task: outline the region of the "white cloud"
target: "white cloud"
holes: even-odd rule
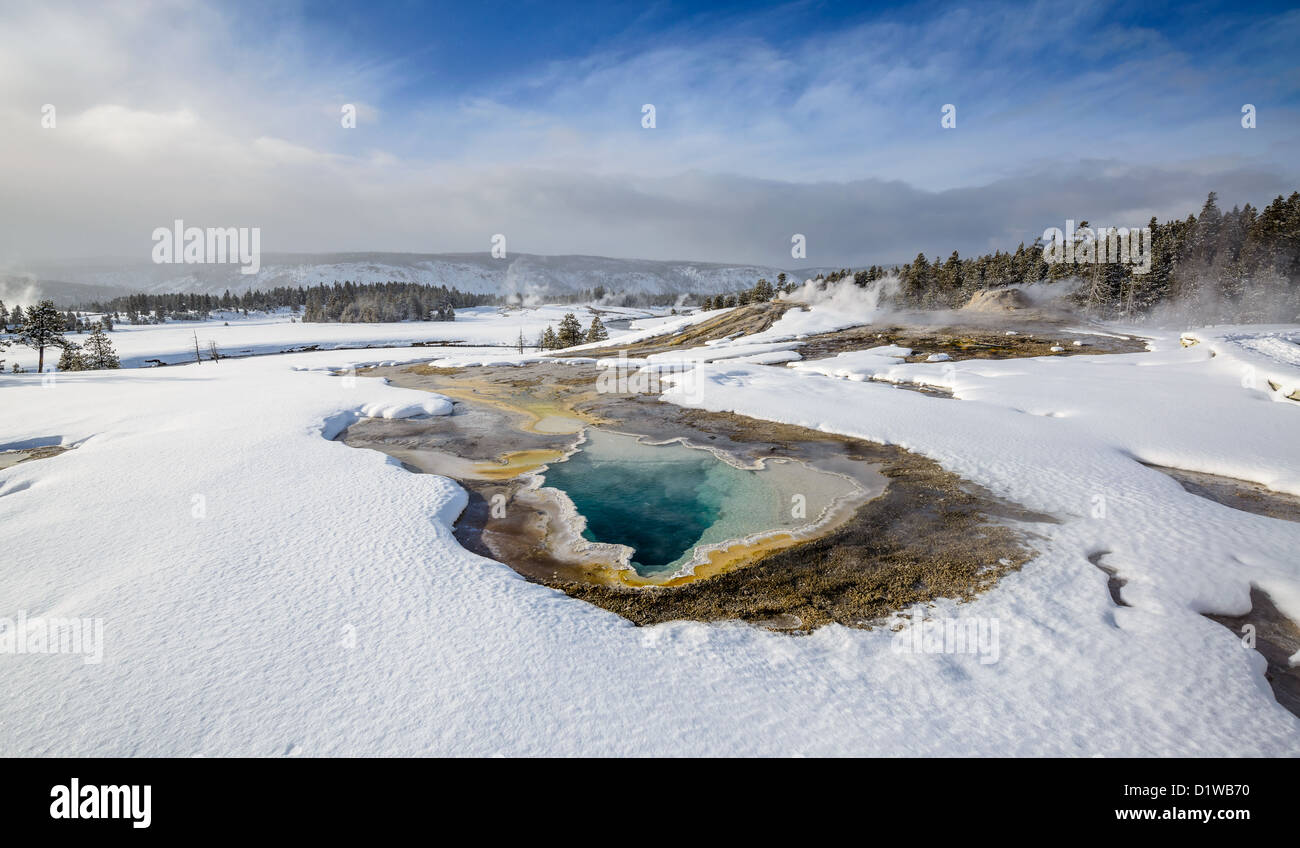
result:
[[[189,143],[198,138],[199,118],[187,108],[166,114],[130,109],[112,103],[93,107],[84,112],[70,116],[56,127],[72,135],[75,140],[90,146],[101,147],[118,155],[134,157],[156,155],[180,144]]]
[[[1126,214],[1184,214],[1216,187],[1226,202],[1262,201],[1296,186],[1291,156],[1300,121],[1278,106],[1266,113],[1270,129],[1247,136],[1216,114],[1183,113],[1210,73],[1147,31],[1107,30],[1093,42],[1077,34],[1097,9],[1072,4],[946,12],[913,22],[887,20],[773,46],[749,35],[681,33],[644,48],[552,63],[487,87],[408,98],[410,71],[397,56],[374,61],[309,37],[290,17],[250,42],[250,21],[195,0],[158,1],[113,7],[44,5],[0,9],[0,128],[5,166],[0,171],[0,264],[83,255],[136,256],[148,251],[152,229],[179,217],[200,226],[261,226],[266,251],[485,249],[491,233],[508,232],[513,250],[789,264],[789,234],[806,232],[814,265],[907,259],[915,253],[1010,247],[1070,215],[1117,221]],[[1060,86],[1017,76],[1029,53],[1055,38],[1072,38],[1086,53],[1126,57],[1112,68],[1079,74]],[[939,129],[939,106],[958,103],[959,130]],[[59,128],[42,130],[39,108],[55,103]],[[657,105],[657,129],[641,129],[641,104]],[[358,129],[341,128],[342,104],[358,107]]]

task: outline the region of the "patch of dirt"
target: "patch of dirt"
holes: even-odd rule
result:
[[[52,445],[33,448],[29,449],[0,451],[0,470],[11,467],[23,462],[42,459],[56,456],[72,448],[73,446]]]
[[[677,332],[623,345],[614,342],[603,348],[575,352],[574,355],[595,357],[616,356],[623,350],[631,357],[642,357],[657,353],[674,351],[703,346],[706,341],[741,335],[751,335],[768,330],[786,311],[799,305],[790,302],[774,301],[769,303],[753,304],[721,312],[717,316],[686,327]]]
[[[1300,523],[1300,497],[1272,490],[1259,484],[1232,478],[1149,464],[1145,464],[1150,468],[1161,472],[1178,481],[1186,491],[1231,508],[1269,517]]]
[[[898,313],[893,322],[874,324],[808,336],[797,350],[804,360],[822,359],[844,352],[892,344],[913,349],[909,362],[923,361],[932,354],[943,353],[956,360],[1142,352],[1147,348],[1144,338],[1069,332],[1065,320],[1078,322],[1079,318],[1045,316],[1031,310],[1002,314],[982,314],[978,312]],[[623,350],[632,358],[704,345],[704,341],[752,335],[768,329],[789,310],[804,308],[800,303],[781,301],[736,308],[674,333],[619,346],[616,342],[604,347],[574,354],[594,357],[615,356]]]
[[[907,362],[920,362],[934,354],[947,354],[952,361],[971,359],[1005,359],[1021,357],[1087,355],[1140,352],[1147,348],[1143,339],[1079,334],[1038,326],[1016,330],[1016,335],[1007,335],[1005,330],[960,325],[932,328],[901,325],[869,325],[808,337],[798,351],[805,360],[823,359],[845,352],[886,345],[895,345],[913,349]]]
[[[1300,667],[1290,666],[1289,658],[1300,650],[1300,628],[1280,611],[1265,592],[1252,586],[1251,596],[1252,610],[1244,616],[1207,615],[1206,617],[1223,625],[1239,637],[1245,638],[1247,625],[1254,627],[1255,649],[1263,655],[1268,663],[1265,675],[1279,704],[1294,714],[1300,717]]]
[[[1121,591],[1127,580],[1119,576],[1117,570],[1103,562],[1104,557],[1111,553],[1110,551],[1099,551],[1088,556],[1089,562],[1100,570],[1107,574],[1108,578],[1107,584],[1109,593],[1116,606],[1130,606],[1122,597]]]

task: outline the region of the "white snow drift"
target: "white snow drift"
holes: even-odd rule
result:
[[[467,499],[458,485],[438,476],[410,473],[383,455],[330,440],[360,414],[434,414],[444,410],[436,397],[337,372],[356,362],[343,352],[290,354],[175,367],[61,375],[48,387],[37,375],[0,376],[0,449],[61,442],[74,450],[0,470],[0,615],[103,619],[104,661],[91,665],[72,655],[0,655],[0,753],[7,755],[674,754],[873,755],[1294,755],[1300,752],[1300,721],[1277,705],[1263,675],[1263,658],[1201,612],[1244,613],[1252,584],[1265,588],[1290,615],[1300,617],[1300,526],[1229,509],[1193,495],[1138,460],[1228,474],[1300,493],[1300,405],[1242,385],[1239,366],[1204,343],[1184,350],[1171,335],[1146,354],[903,364],[892,350],[816,363],[687,362],[706,379],[701,405],[902,445],[1060,523],[1034,524],[1038,557],[971,604],[936,603],[925,614],[975,616],[1000,622],[998,658],[899,651],[893,632],[827,627],[798,638],[735,624],[674,623],[645,628],[536,584],[457,546],[449,528]],[[953,388],[955,400],[898,390],[865,378],[927,381]],[[1118,608],[1089,556],[1103,557],[1127,582]],[[519,328],[505,317],[484,320],[482,342],[509,343]],[[399,348],[364,352],[377,361],[457,354]],[[279,345],[282,327],[270,325],[248,344]],[[1268,373],[1294,380],[1290,365],[1277,360]],[[798,349],[777,347],[742,354],[761,358]]]

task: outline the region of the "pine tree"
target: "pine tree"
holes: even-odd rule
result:
[[[38,351],[38,373],[43,371],[43,365],[45,349],[49,347],[63,347],[66,343],[63,336],[64,319],[51,300],[43,300],[36,306],[28,307],[23,322],[23,327],[19,335],[19,343]]]
[[[578,321],[573,313],[567,313],[560,322],[556,337],[559,348],[566,348],[581,344],[584,340],[584,334]]]
[[[121,367],[119,359],[110,340],[100,324],[96,324],[91,333],[84,343],[82,354],[85,368],[91,370],[117,369]]]
[[[548,325],[543,333],[538,346],[544,350],[552,350],[556,349],[560,346],[555,331]]]
[[[82,356],[79,346],[75,343],[70,342],[64,347],[56,367],[58,372],[64,373],[69,372],[82,371],[87,369],[86,359]]]
[[[588,342],[595,342],[608,340],[609,335],[598,314],[594,316],[586,337]]]

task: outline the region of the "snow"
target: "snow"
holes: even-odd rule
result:
[[[750,343],[753,335],[681,351],[664,352],[648,355],[647,360],[652,363],[669,363],[708,362],[740,359],[757,356],[767,357],[776,353],[788,354],[796,347],[801,346],[804,342],[786,342]]]
[[[879,375],[892,373],[892,366],[902,362],[905,357],[911,355],[912,349],[893,345],[886,345],[863,350],[845,352],[824,359],[805,362],[790,366],[804,373],[811,373],[857,381],[874,379]]]
[[[463,345],[492,345],[504,352],[513,349],[522,330],[527,347],[533,345],[546,326],[556,326],[565,314],[573,311],[585,328],[590,324],[592,313],[586,305],[564,305],[527,308],[476,307],[457,311],[454,322],[344,323],[303,323],[287,310],[272,314],[221,313],[219,318],[206,321],[168,322],[159,326],[118,323],[109,337],[124,367],[142,367],[151,359],[160,359],[167,364],[193,362],[196,335],[203,358],[207,360],[209,341],[216,342],[220,355],[230,357],[270,354],[316,346],[322,349],[407,346],[416,343],[442,342]],[[37,352],[15,344],[5,351],[0,357],[34,371],[37,364]],[[626,331],[610,330],[611,339],[639,335]],[[47,368],[52,368],[59,355],[47,350]],[[69,340],[82,342],[86,335],[68,334]]]
[[[1287,401],[1289,396],[1300,391],[1300,331],[1293,327],[1261,326],[1225,326],[1182,333],[1182,340],[1204,343],[1216,356],[1237,369],[1243,387],[1270,392],[1274,400]]]
[[[400,402],[388,401],[379,401],[370,403],[363,406],[360,413],[363,417],[392,419],[419,416],[439,416],[448,415],[452,412],[454,401],[436,393],[430,398],[421,400],[417,399]]]
[[[902,651],[894,632],[827,627],[800,638],[735,624],[673,623],[645,628],[536,584],[457,546],[450,529],[467,496],[447,478],[407,472],[392,458],[329,440],[362,414],[436,414],[438,397],[348,373],[355,351],[295,353],[158,369],[0,376],[0,448],[58,442],[76,449],[0,470],[0,615],[100,617],[105,623],[104,661],[94,665],[68,655],[0,655],[0,754],[21,755],[672,755],[1300,755],[1300,721],[1277,705],[1263,677],[1264,659],[1201,612],[1243,613],[1252,583],[1300,618],[1300,525],[1236,511],[1194,496],[1140,460],[1230,475],[1300,494],[1300,406],[1242,381],[1243,363],[1295,384],[1300,372],[1269,340],[1298,330],[1235,328],[1183,349],[1176,335],[1157,336],[1144,354],[908,364],[902,348],[883,348],[784,367],[715,358],[719,345],[655,367],[697,370],[706,385],[698,405],[899,444],[1060,523],[1031,525],[1040,556],[970,604],[938,601],[927,615],[993,618],[1000,624],[999,659]],[[179,343],[167,327],[113,338],[139,358]],[[519,333],[516,317],[485,317],[470,341],[505,346]],[[396,347],[364,351],[367,362],[457,357],[462,350]],[[243,346],[276,347],[295,326],[272,322],[240,330]],[[1100,552],[1127,582],[1118,608],[1088,556]],[[955,400],[895,390],[873,379],[945,384]],[[746,350],[753,338],[729,346],[743,358],[795,352],[792,347]],[[390,328],[353,324],[379,341]],[[469,333],[476,321],[445,326]]]

